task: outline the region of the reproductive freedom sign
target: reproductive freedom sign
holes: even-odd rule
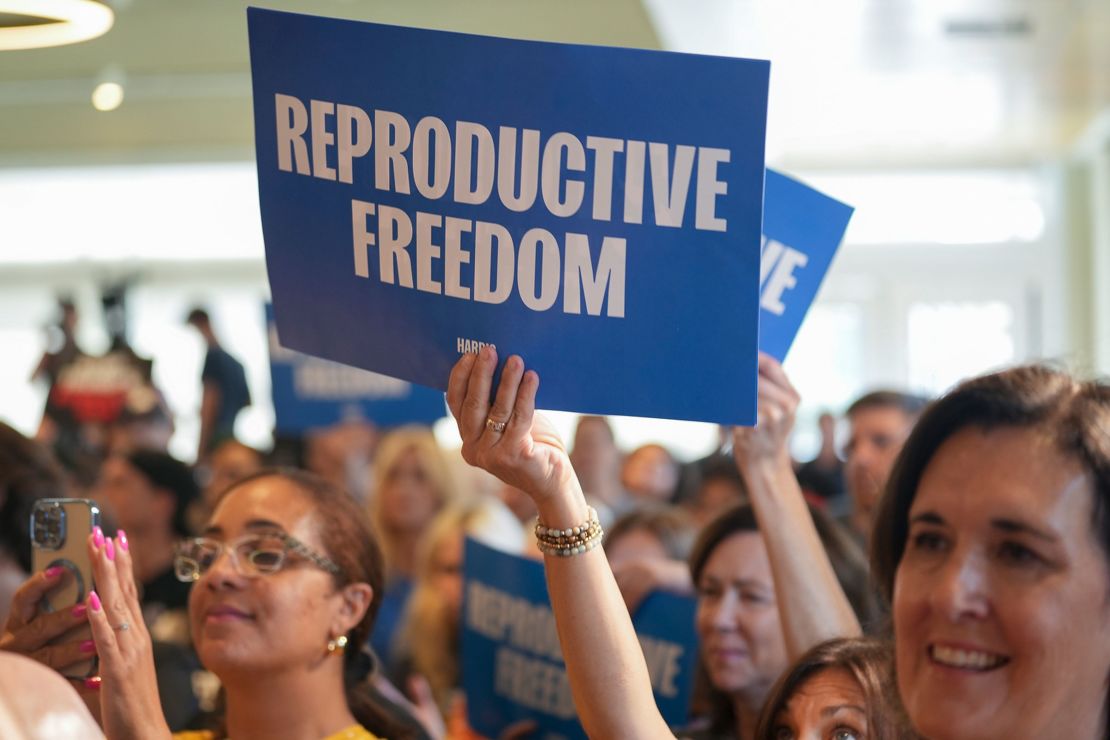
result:
[[[768,62],[762,61],[501,39],[322,18],[252,8],[248,11],[261,213],[275,315],[283,346],[443,390],[459,354],[493,343],[502,358],[516,352],[541,375],[540,406],[555,409],[732,423],[754,423]]]

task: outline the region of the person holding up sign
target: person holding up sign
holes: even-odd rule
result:
[[[540,379],[534,371],[526,372],[520,356],[507,359],[496,391],[492,386],[497,357],[493,347],[484,347],[478,355],[467,354],[453,367],[446,397],[459,426],[465,459],[529,494],[536,503],[541,523],[536,530],[545,558],[549,592],[575,703],[586,731],[591,737],[654,738],[674,736],[655,707],[647,669],[622,597],[603,554],[593,551],[602,535],[594,512],[588,507],[562,441],[544,416],[535,414],[534,402]],[[809,519],[801,519],[792,502],[776,508],[772,501],[762,509],[771,521],[794,522],[796,554],[780,558],[784,545],[768,543],[768,553],[776,562],[776,588],[784,610],[800,608],[802,612],[783,619],[789,655],[796,656],[823,638],[859,633],[859,627]],[[768,493],[779,474],[777,452],[792,419],[796,399],[783,392],[773,359],[761,362],[761,422],[757,429],[738,437]],[[749,738],[755,729],[754,724],[735,727],[734,737]]]
[[[1058,737],[1104,740],[1110,730],[1110,451],[1104,431],[1110,426],[1110,387],[1103,383],[1080,383],[1058,369],[1021,367],[965,381],[927,410],[902,450],[878,513],[872,552],[876,576],[892,606],[897,685],[913,730],[932,739]],[[588,733],[598,737],[658,738],[671,736],[651,703],[646,671],[610,570],[592,548],[597,533],[556,433],[533,409],[538,377],[517,358],[509,358],[492,406],[489,402],[495,355],[489,351],[480,358],[463,358],[453,370],[448,399],[462,432],[464,456],[530,492],[536,500],[550,545],[546,564],[550,594],[575,700]],[[735,442],[771,454],[753,468],[770,481],[778,477],[773,430],[784,426],[792,400],[775,386],[773,366],[761,361],[761,426],[738,434]],[[826,632],[830,623],[816,624],[814,612],[838,605],[835,585],[799,580],[782,601],[794,647],[803,627]],[[768,548],[777,568],[789,568],[798,558],[779,558],[773,545]],[[588,521],[585,536],[575,521]]]

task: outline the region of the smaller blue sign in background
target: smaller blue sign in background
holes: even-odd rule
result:
[[[346,421],[369,421],[380,427],[391,427],[409,423],[430,424],[446,415],[446,408],[442,392],[372,372],[288,350],[280,345],[271,307],[268,303],[266,309],[273,399],[277,432],[297,435],[309,429],[324,427]]]
[[[854,209],[794,179],[768,169],[765,178],[759,331],[759,348],[782,362],[788,352],[829,268],[846,230]]]
[[[468,539],[465,552],[462,633],[462,681],[467,693],[468,722],[477,733],[496,738],[506,727],[522,720],[532,720],[538,727],[535,737],[550,740],[586,737],[573,704],[541,563],[528,558],[507,554]],[[690,598],[658,593],[651,595],[635,613],[633,623],[645,655],[657,704],[667,723],[678,726],[686,723],[696,658],[694,623],[695,601]]]

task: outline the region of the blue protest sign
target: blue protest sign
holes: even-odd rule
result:
[[[768,168],[765,182],[760,311],[760,349],[783,362],[824,278],[843,237],[854,209],[795,180]]]
[[[663,716],[672,727],[687,724],[697,658],[697,642],[695,630],[696,601],[692,598],[656,591],[647,597],[631,617],[646,660],[656,702]]]
[[[462,681],[467,693],[468,722],[475,731],[488,737],[497,737],[505,727],[522,719],[538,723],[537,737],[547,740],[558,738],[585,738],[572,700],[541,564],[534,560],[504,553],[467,539],[464,560],[464,595],[462,629]],[[652,594],[632,619],[645,655],[656,701],[666,721],[675,726],[686,722],[696,656],[693,600],[666,594]]]
[[[267,304],[266,309],[273,399],[277,432],[295,434],[345,421],[365,420],[382,427],[389,427],[409,423],[430,424],[447,414],[443,393],[397,379],[295,352],[280,345],[271,307]]]
[[[754,423],[765,124],[769,63],[762,61],[510,40],[313,17],[251,8],[248,12],[260,201],[271,291],[283,343],[290,348],[441,389],[460,353],[492,342],[503,357],[516,352],[542,376],[539,403],[544,408],[732,423]]]

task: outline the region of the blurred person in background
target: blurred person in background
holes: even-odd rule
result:
[[[631,507],[631,502],[621,483],[622,453],[617,446],[612,428],[605,416],[584,415],[579,418],[575,429],[570,457],[571,462],[581,482],[588,500],[597,509],[603,527]]]
[[[234,437],[234,424],[240,410],[250,405],[251,401],[243,365],[220,345],[212,326],[209,314],[203,308],[194,308],[188,315],[186,322],[198,331],[206,345],[206,352],[201,374],[202,392],[200,415],[201,427],[197,452],[197,462],[205,460],[214,447],[224,440]]]
[[[43,498],[63,498],[67,496],[67,487],[64,473],[47,448],[25,437],[7,424],[0,422],[0,622],[6,620],[11,598],[15,591],[30,574],[32,549],[30,526],[31,513],[36,500]]]
[[[128,390],[118,417],[108,428],[108,454],[125,454],[138,450],[167,452],[175,427],[172,413],[161,392],[152,385],[144,384]]]
[[[682,594],[693,594],[693,587],[686,561],[694,540],[695,530],[692,520],[682,508],[667,506],[651,506],[632,511],[619,518],[607,531],[603,543],[606,555],[630,614],[634,614],[643,601],[654,591],[659,590]]]
[[[495,492],[496,497],[514,514],[521,526],[527,530],[529,524],[533,522],[537,514],[535,505],[528,495],[514,486],[500,483]]]
[[[852,403],[846,413],[850,426],[850,437],[845,449],[845,481],[851,501],[851,512],[844,520],[864,546],[868,546],[877,505],[891,473],[895,461],[914,425],[929,401],[923,397],[893,390],[879,390],[867,393]]]
[[[828,507],[834,507],[840,503],[845,491],[843,470],[844,464],[838,455],[836,440],[836,419],[831,413],[822,412],[817,420],[820,437],[820,447],[816,457],[798,467],[797,472],[799,484],[809,500],[816,504]],[[830,513],[837,513],[831,508]]]
[[[364,503],[369,499],[374,483],[372,465],[380,433],[372,423],[362,420],[348,420],[328,427],[310,430],[304,437],[303,455],[304,467],[335,485],[349,491],[357,501]]]
[[[262,469],[265,461],[261,452],[234,439],[229,439],[216,446],[209,459],[207,465],[197,470],[197,475],[203,482],[200,496],[189,509],[190,530],[197,531],[210,516],[220,495],[238,481]]]
[[[426,680],[436,704],[446,720],[450,716],[455,724],[461,719],[457,714],[460,705],[456,700],[461,688],[461,613],[463,600],[465,539],[469,537],[489,546],[511,554],[520,554],[523,542],[518,532],[515,516],[496,499],[472,500],[446,507],[433,521],[420,547],[413,592],[408,604],[389,672],[400,686],[407,686],[413,678]]]
[[[76,342],[76,328],[78,320],[78,314],[73,300],[68,297],[59,297],[57,303],[59,315],[56,323],[48,328],[47,348],[32,375],[32,380],[45,379],[51,386],[56,381],[62,369],[86,354]]]
[[[658,444],[646,444],[634,450],[625,457],[621,472],[621,483],[636,505],[648,503],[663,504],[673,503],[677,494],[680,477],[680,468],[676,460],[666,448]]]
[[[9,652],[0,652],[0,736],[6,740],[58,740],[71,738],[85,740],[104,737],[98,725],[80,696],[58,673],[29,658]]]
[[[113,455],[107,459],[101,469],[98,481],[92,492],[94,498],[102,505],[106,521],[126,531],[132,555],[136,580],[140,585],[140,596],[146,621],[156,636],[167,637],[155,624],[167,611],[182,614],[187,604],[189,586],[175,578],[173,566],[175,542],[191,534],[187,524],[187,511],[198,496],[199,491],[190,468],[168,454],[152,451],[137,451],[126,455]]]
[[[737,468],[735,461],[729,456],[720,455],[706,460],[701,467],[700,480],[692,495],[684,504],[691,515],[695,526],[700,529],[722,513],[748,500],[748,495],[746,485]]]
[[[456,498],[456,487],[446,460],[431,431],[425,427],[410,426],[394,430],[381,439],[374,465],[374,487],[369,503],[369,519],[380,541],[385,560],[385,586],[375,627],[371,635],[371,644],[376,654],[383,659],[387,656],[411,593],[416,569],[417,554],[423,537],[434,517]]]

